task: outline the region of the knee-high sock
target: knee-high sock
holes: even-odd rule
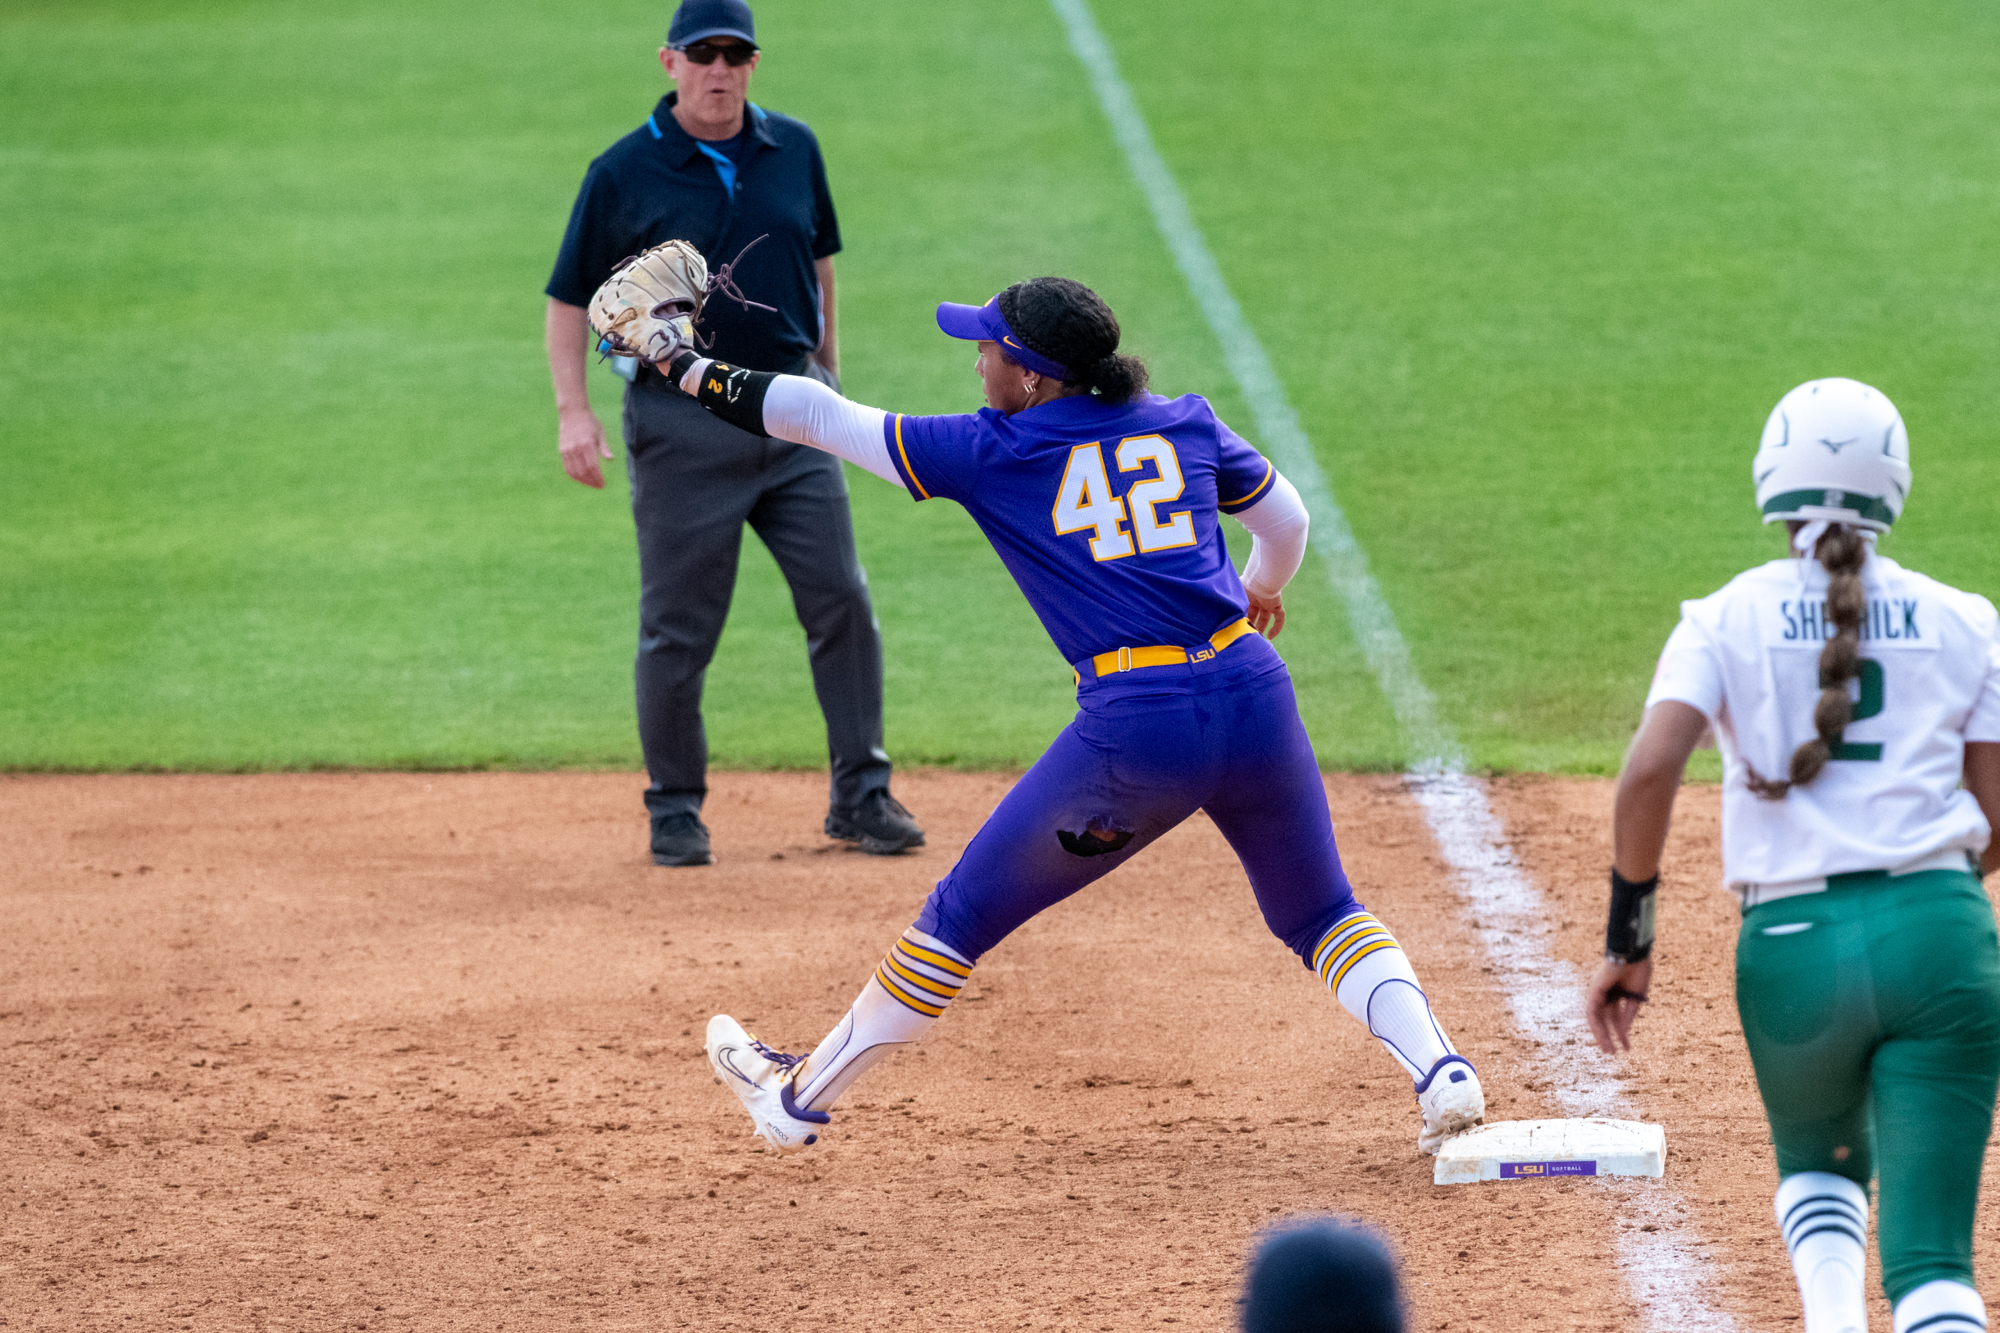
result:
[[[1431,1014],[1430,1007],[1404,952],[1386,928],[1367,911],[1343,917],[1321,940],[1314,953],[1314,968],[1345,1008],[1363,1023],[1416,1082],[1422,1080],[1438,1060],[1457,1052]]]
[[[1987,1327],[1984,1302],[1977,1290],[1957,1281],[1942,1279],[1924,1283],[1911,1291],[1895,1304],[1892,1313],[1894,1333],[1983,1333]]]
[[[859,1075],[886,1056],[896,1046],[916,1042],[942,1014],[968,979],[973,964],[947,945],[912,927],[897,941],[843,1018],[806,1059],[793,1085],[795,1103],[805,1110],[826,1111]]]
[[[1867,1317],[1864,1282],[1868,1205],[1865,1189],[1846,1177],[1826,1172],[1800,1172],[1785,1178],[1776,1194],[1775,1209],[1799,1287],[1804,1311],[1804,1333],[1867,1333]]]

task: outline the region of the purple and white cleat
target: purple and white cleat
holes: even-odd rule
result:
[[[1422,1125],[1417,1141],[1421,1152],[1435,1156],[1445,1140],[1485,1121],[1485,1106],[1482,1088],[1473,1065],[1463,1055],[1451,1054],[1439,1059],[1415,1089],[1417,1103],[1422,1114]]]
[[[804,1057],[775,1051],[758,1041],[729,1015],[716,1015],[708,1022],[705,1050],[718,1081],[730,1087],[751,1117],[756,1132],[781,1154],[797,1152],[817,1141],[820,1128],[830,1123],[830,1114],[797,1108],[792,1099],[792,1081]]]

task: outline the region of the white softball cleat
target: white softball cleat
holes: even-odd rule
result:
[[[706,1052],[718,1081],[730,1087],[753,1120],[754,1130],[781,1154],[797,1152],[817,1141],[820,1128],[831,1122],[829,1113],[802,1110],[793,1103],[791,1087],[798,1066],[805,1057],[776,1051],[758,1041],[730,1016],[718,1014],[711,1019],[706,1030]]]
[[[1484,1122],[1485,1106],[1482,1088],[1473,1065],[1464,1056],[1453,1054],[1440,1058],[1415,1089],[1417,1103],[1422,1114],[1422,1126],[1417,1140],[1421,1152],[1435,1156],[1446,1139]]]

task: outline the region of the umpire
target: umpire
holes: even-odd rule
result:
[[[924,833],[889,792],[891,763],[883,747],[881,643],[855,549],[843,473],[834,457],[797,444],[748,435],[710,415],[645,364],[625,394],[623,426],[641,569],[640,631],[635,673],[639,733],[650,780],[646,796],[654,861],[665,866],[711,864],[709,833],[701,817],[708,747],[699,706],[704,678],[728,613],[746,521],[769,548],[790,585],[828,734],[832,793],[825,832],[879,855],[923,845]],[[841,245],[818,142],[805,124],[749,104],[746,91],[759,59],[751,10],[743,0],[683,0],[659,56],[674,87],[641,126],[590,163],[548,285],[547,346],[557,401],[561,459],[570,478],[601,489],[600,460],[613,457],[586,393],[587,304],[596,288],[624,258],[675,237],[694,243],[714,271],[760,237],[733,271],[736,284],[760,309],[715,295],[700,322],[716,356],[749,368],[810,375],[838,383],[833,257]]]

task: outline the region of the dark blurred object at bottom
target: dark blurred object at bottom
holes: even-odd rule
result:
[[[1266,1234],[1253,1257],[1243,1301],[1243,1333],[1404,1333],[1405,1321],[1396,1264],[1385,1241],[1371,1229],[1322,1218],[1286,1223]]]

